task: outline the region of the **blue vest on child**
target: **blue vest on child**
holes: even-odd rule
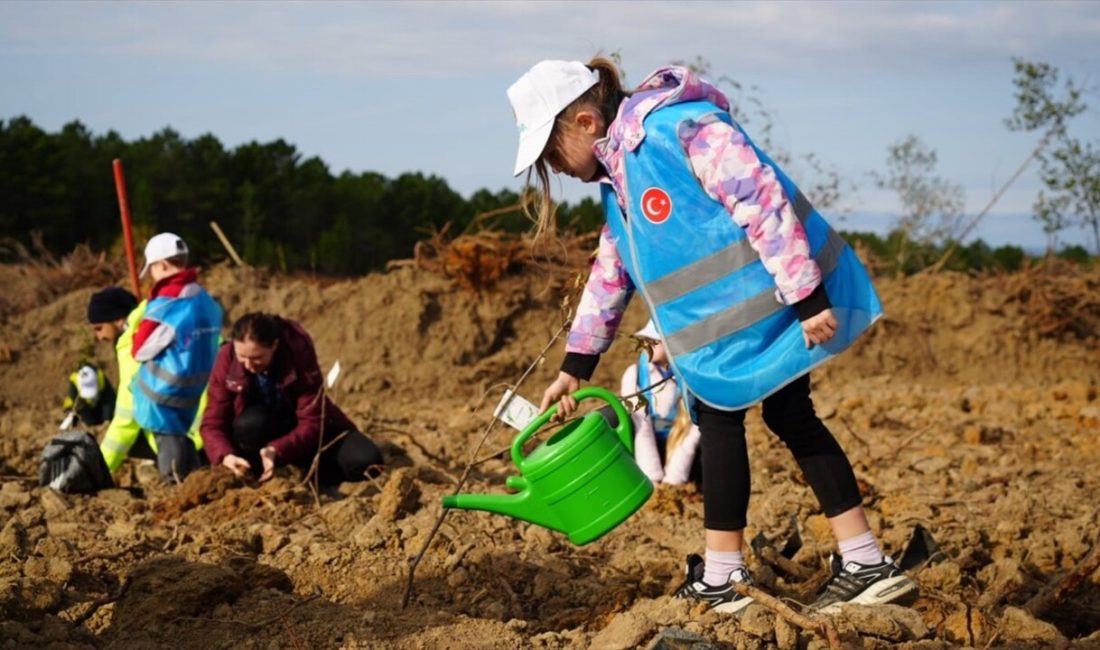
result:
[[[674,393],[672,406],[669,412],[663,415],[657,412],[655,389],[651,387],[648,353],[642,351],[637,365],[638,373],[637,390],[641,391],[646,401],[646,413],[652,423],[657,439],[666,439],[674,426],[679,409],[680,391],[674,379],[667,379],[672,382]],[[663,385],[657,390],[665,390],[665,386]],[[662,372],[663,378],[668,378],[666,374]]]
[[[687,396],[723,410],[746,409],[845,349],[882,314],[880,302],[866,271],[853,251],[819,214],[785,174],[764,152],[752,145],[761,161],[773,169],[808,236],[811,251],[822,272],[826,292],[839,327],[832,340],[807,350],[795,309],[778,301],[775,282],[725,207],[704,192],[689,165],[676,131],[683,121],[713,115],[742,131],[726,112],[707,102],[688,102],[653,110],[645,120],[646,137],[634,151],[625,153],[627,215],[623,214],[609,184],[602,187],[606,220],[626,269],[645,300],[655,324],[665,342],[677,380]]]
[[[186,435],[194,420],[218,350],[223,311],[204,289],[188,297],[157,297],[149,302],[145,318],[155,320],[174,329],[175,336],[171,344],[153,359],[143,362],[134,380],[134,417],[141,427],[159,434]]]

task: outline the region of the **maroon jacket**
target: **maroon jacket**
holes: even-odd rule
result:
[[[324,381],[310,336],[299,323],[282,318],[284,324],[269,373],[277,382],[284,396],[296,411],[297,425],[288,433],[268,443],[277,451],[277,461],[279,465],[305,461],[316,453],[320,431],[321,402],[318,398]],[[255,395],[253,388],[255,378],[236,358],[231,342],[226,342],[219,351],[210,378],[207,405],[202,418],[201,433],[206,453],[212,465],[219,465],[225,456],[235,453],[230,436],[234,419],[243,412]],[[326,397],[324,412],[326,438],[356,428],[350,419]]]

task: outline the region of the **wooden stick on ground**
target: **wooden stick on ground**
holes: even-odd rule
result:
[[[887,455],[895,455],[925,433],[932,429],[935,424],[930,424],[912,433],[906,438],[896,445],[891,445],[890,449],[874,459],[878,460]]]
[[[1024,609],[1033,616],[1038,617],[1060,602],[1071,593],[1100,567],[1100,542],[1098,542],[1078,565],[1070,572],[1059,580],[1050,584],[1044,588],[1024,605]]]
[[[830,620],[811,618],[795,611],[785,603],[755,587],[737,582],[732,582],[731,585],[736,592],[744,596],[750,597],[757,603],[770,609],[790,623],[803,629],[825,637],[833,650],[840,650],[844,647],[834,626]]]
[[[759,555],[767,562],[779,568],[793,577],[803,580],[807,580],[814,577],[818,571],[800,564],[784,556],[780,553],[771,545],[767,545],[760,549]]]
[[[143,547],[152,546],[152,542],[145,540],[141,540],[119,551],[110,553],[95,554],[81,557],[75,560],[74,564],[78,565],[97,560],[105,560],[107,561],[117,559],[127,555]]]

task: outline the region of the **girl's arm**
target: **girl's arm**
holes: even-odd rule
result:
[[[780,298],[786,304],[792,305],[808,299],[822,282],[820,270],[812,256],[806,232],[795,214],[793,205],[772,168],[760,160],[753,148],[738,129],[712,114],[697,121],[686,122],[680,129],[679,136],[694,174],[707,194],[724,205],[736,223],[745,230],[750,244],[759,255],[765,267],[775,280]]]
[[[575,313],[566,346],[567,357],[597,357],[609,348],[615,336],[635,287],[623,264],[606,224],[601,231],[597,253],[592,263],[590,273]],[[586,376],[569,373],[584,379],[590,377],[596,361],[591,361],[591,368],[571,368],[588,372]],[[570,371],[563,363],[563,370]]]
[[[591,377],[602,353],[608,349],[614,338],[634,290],[634,286],[622,263],[606,224],[601,231],[597,253],[592,263],[590,273],[573,319],[559,376],[544,392],[539,411],[543,412],[553,403],[560,400],[559,410],[553,421],[560,421],[575,411],[576,403],[569,394],[579,389],[581,379],[587,380]]]

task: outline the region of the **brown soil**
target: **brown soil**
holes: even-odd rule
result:
[[[392,463],[380,478],[314,496],[289,469],[264,485],[242,482],[218,470],[199,471],[177,488],[165,487],[148,464],[127,463],[118,488],[90,497],[58,494],[35,486],[37,457],[58,423],[64,378],[88,345],[83,319],[90,288],[39,299],[40,307],[6,314],[0,340],[0,520],[0,648],[436,648],[688,647],[695,637],[714,647],[823,647],[824,641],[755,606],[740,620],[721,617],[666,596],[680,579],[684,554],[702,551],[701,497],[693,487],[662,488],[637,515],[598,542],[579,548],[557,533],[489,513],[456,511],[445,519],[417,572],[411,605],[400,607],[410,559],[419,551],[478,442],[503,384],[516,380],[560,327],[563,273],[531,268],[476,293],[415,265],[341,282],[265,276],[253,271],[215,268],[204,278],[231,318],[259,308],[301,320],[313,335],[324,367],[339,359],[344,370],[332,396],[384,449]],[[863,647],[1009,647],[1100,643],[1100,574],[1088,575],[1043,612],[1028,613],[1031,598],[1073,570],[1100,541],[1096,462],[1100,461],[1100,272],[1048,266],[1009,276],[932,275],[879,283],[888,314],[856,347],[815,374],[815,404],[856,465],[873,526],[890,553],[901,555],[918,524],[932,533],[947,557],[911,571],[923,594],[911,607],[854,608],[837,619],[842,638]],[[754,483],[748,538],[761,534],[764,546],[748,558],[759,583],[780,596],[805,600],[821,582],[832,542],[827,523],[785,449],[777,445],[754,410],[748,418]],[[505,456],[477,466],[465,491],[500,492],[511,468]],[[614,387],[634,352],[621,340],[602,362],[594,383]],[[563,348],[560,342],[519,391],[534,400],[554,374]],[[496,428],[479,456],[507,447],[510,434]],[[802,544],[788,563],[775,555],[797,531]],[[635,303],[622,331],[640,327],[644,310]],[[111,368],[111,351],[101,345],[95,353]]]

